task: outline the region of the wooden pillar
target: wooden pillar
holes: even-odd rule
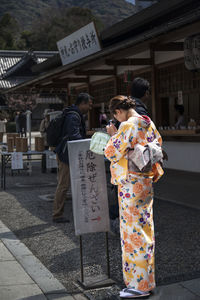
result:
[[[150,55],[152,60],[151,73],[151,89],[152,105],[152,119],[156,124],[156,99],[157,95],[156,78],[156,72],[155,57],[155,53],[151,46],[150,51]]]
[[[117,70],[117,66],[114,66],[115,73],[114,78],[114,83],[115,91],[115,95],[118,95],[119,94],[118,81]]]

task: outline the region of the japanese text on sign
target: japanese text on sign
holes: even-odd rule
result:
[[[104,232],[109,230],[109,220],[108,205],[106,181],[104,161],[103,156],[97,155],[89,150],[90,140],[86,140],[72,141],[68,142],[68,147],[70,167],[70,172],[72,192],[73,210],[76,236],[77,235],[94,232]]]
[[[101,47],[99,41],[93,21],[77,31],[57,42],[57,45],[61,59],[63,65],[65,65],[82,58],[86,56],[90,55],[101,50]]]
[[[13,152],[11,155],[11,169],[14,170],[19,169],[23,169],[23,157],[21,152]]]

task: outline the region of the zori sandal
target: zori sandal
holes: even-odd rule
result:
[[[135,298],[139,298],[146,297],[150,295],[150,292],[145,292],[139,291],[133,288],[127,288],[123,289],[120,293],[120,297],[123,298],[131,299]]]

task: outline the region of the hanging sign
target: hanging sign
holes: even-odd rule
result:
[[[19,169],[23,169],[23,156],[21,152],[13,152],[11,155],[11,168],[12,170],[16,169],[14,170]]]
[[[193,46],[192,50],[193,54],[193,58],[194,64],[196,69],[200,69],[200,33],[199,35],[195,35],[193,38]]]
[[[109,216],[108,205],[107,190],[105,168],[103,156],[94,153],[89,150],[91,139],[72,141],[68,142],[68,148],[70,171],[73,206],[74,221],[75,227],[75,234],[78,235],[95,232],[105,232],[109,231]]]
[[[188,70],[195,70],[196,68],[194,63],[193,50],[192,52],[193,44],[193,37],[191,36],[186,38],[185,37],[184,44],[184,55],[185,65]]]
[[[57,42],[57,45],[61,59],[63,65],[69,64],[82,58],[88,56],[101,50],[101,48],[97,33],[95,27],[94,22],[92,22],[77,31]]]
[[[185,65],[188,70],[196,70],[200,69],[200,34],[192,36],[185,38],[184,43],[184,55]]]

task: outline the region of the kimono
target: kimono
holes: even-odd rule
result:
[[[111,162],[111,182],[118,186],[118,194],[120,221],[120,228],[122,255],[123,276],[126,286],[142,291],[149,291],[155,288],[155,278],[154,255],[155,244],[154,235],[153,210],[153,196],[152,181],[156,182],[163,174],[163,170],[159,163],[155,163],[152,168],[148,173],[131,172],[128,168],[128,162],[126,156],[128,149],[133,148],[138,143],[144,146],[155,139],[162,145],[162,139],[153,122],[146,116],[130,117],[126,122],[122,122],[116,134],[111,137],[105,149],[104,154]]]

